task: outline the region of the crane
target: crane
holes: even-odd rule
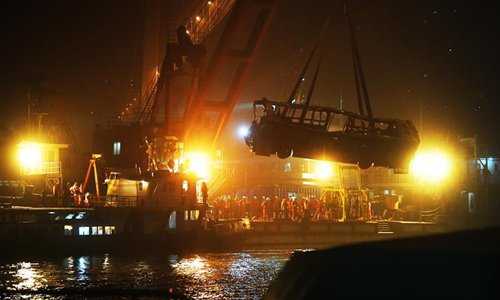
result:
[[[137,140],[148,140],[147,151],[149,157],[147,161],[154,161],[157,170],[180,171],[183,153],[187,151],[195,151],[213,152],[219,137],[226,124],[251,69],[254,57],[260,46],[276,8],[276,0],[215,0],[213,1],[199,1],[190,17],[175,29],[175,39],[171,39],[166,45],[163,59],[140,100],[122,119],[139,127]],[[210,59],[206,62],[207,48],[202,44],[208,34],[220,25],[225,20],[221,35],[216,44]],[[175,166],[171,169],[172,159]]]

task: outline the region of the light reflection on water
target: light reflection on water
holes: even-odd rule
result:
[[[89,267],[90,262],[89,261],[89,257],[87,256],[82,256],[78,258],[77,277],[77,281],[82,283],[87,281],[89,279],[88,277],[87,270]]]
[[[17,272],[15,273],[14,278],[18,280],[13,286],[14,290],[24,289],[37,290],[45,286],[45,279],[37,270],[37,263],[32,264],[28,262],[22,262],[17,264],[14,268],[17,268]]]
[[[70,256],[65,258],[8,263],[0,261],[0,291],[42,291],[40,299],[60,299],[64,295],[51,294],[43,295],[43,291],[55,291],[63,289],[69,289],[78,291],[115,289],[124,290],[171,290],[194,299],[259,299],[290,257],[294,250],[269,250],[264,251],[247,251],[236,253],[208,253],[188,255],[159,255],[135,257],[114,255],[110,254],[91,256]],[[24,296],[18,294],[13,299],[22,299],[17,296]],[[108,294],[100,299],[109,299]],[[125,299],[122,296],[114,299]]]

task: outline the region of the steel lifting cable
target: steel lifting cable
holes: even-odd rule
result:
[[[323,51],[322,49],[320,56],[315,72],[308,95],[306,101],[305,106],[308,107],[309,107],[313,92],[316,82],[320,68],[322,61],[323,55]]]
[[[318,63],[315,72],[311,85],[310,89],[307,96],[306,101],[304,104],[304,108],[302,111],[301,117],[300,119],[300,123],[303,123],[306,113],[310,105],[310,103],[314,89],[319,72],[322,61],[324,49],[322,49]]]
[[[307,70],[316,51],[323,40],[324,38],[325,33],[333,17],[334,10],[332,9],[330,16],[327,20],[319,37],[315,44],[314,48],[309,56],[307,61],[302,71],[299,76],[293,89],[289,97],[288,102],[289,104],[293,104],[295,96],[296,96],[298,90]]]
[[[349,11],[348,9],[347,0],[344,0],[344,12],[347,18],[350,36],[352,52],[353,68],[354,68],[356,88],[358,99],[358,106],[360,115],[364,115],[363,101],[367,111],[367,115],[369,119],[369,126],[371,130],[375,130],[372,111],[364,77],[364,74],[362,66],[356,39]]]

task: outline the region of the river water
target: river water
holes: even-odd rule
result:
[[[270,284],[277,276],[294,251],[308,251],[306,250],[251,250],[234,253],[207,253],[176,255],[171,254],[137,255],[106,254],[87,256],[70,256],[53,258],[9,259],[0,260],[0,299],[170,299],[258,299],[263,295]]]

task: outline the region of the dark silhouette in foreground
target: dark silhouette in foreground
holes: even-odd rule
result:
[[[500,228],[491,228],[420,237],[359,244],[339,247],[326,250],[294,253],[276,280],[272,283],[263,299],[407,299],[498,299],[500,292],[499,280],[500,276]]]

